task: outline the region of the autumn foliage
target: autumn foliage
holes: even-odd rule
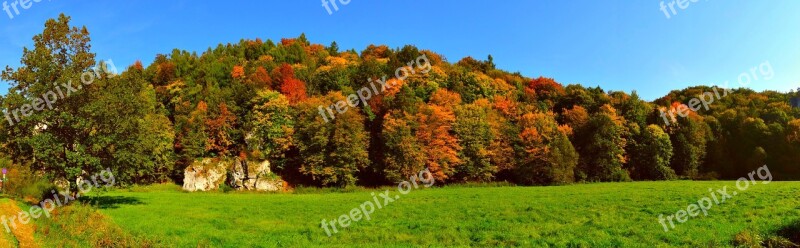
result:
[[[250,76],[250,80],[255,87],[260,88],[271,88],[272,86],[272,80],[264,67],[258,67],[252,75]]]
[[[533,79],[528,82],[524,90],[525,95],[530,99],[553,100],[557,100],[558,97],[564,95],[565,91],[562,85],[558,83],[553,79],[544,77],[538,77],[540,78]]]
[[[292,104],[305,100],[307,98],[306,87],[305,83],[296,78],[295,77],[293,68],[287,64],[282,64],[277,70],[276,77],[280,86],[280,92],[286,95],[289,100]]]
[[[454,174],[457,167],[462,163],[458,155],[461,148],[458,143],[458,139],[453,135],[452,127],[455,120],[455,116],[453,110],[446,105],[429,105],[421,108],[419,115],[418,113],[419,127],[416,136],[422,146],[422,150],[425,155],[425,164],[437,180],[444,181]]]
[[[230,149],[234,142],[231,137],[231,132],[233,132],[234,126],[237,118],[229,111],[227,105],[224,103],[220,103],[218,111],[215,118],[210,118],[205,121],[209,135],[206,145],[206,150],[223,155],[229,154]]]
[[[552,78],[527,76],[497,68],[491,55],[484,60],[470,57],[452,62],[439,54],[409,45],[394,49],[384,45],[370,45],[360,52],[312,43],[303,35],[276,41],[243,40],[235,44],[222,44],[200,54],[178,50],[157,56],[147,67],[138,61],[114,79],[101,78],[58,105],[59,111],[41,111],[14,126],[0,124],[1,151],[37,171],[71,172],[48,176],[75,178],[82,169],[115,168],[125,183],[145,183],[182,178],[184,169],[197,159],[241,156],[247,160],[268,160],[274,172],[293,185],[345,187],[354,185],[381,186],[403,181],[425,169],[433,174],[437,184],[498,181],[529,185],[550,185],[576,182],[683,179],[735,179],[766,163],[779,179],[800,179],[800,109],[787,104],[796,93],[762,92],[738,88],[706,110],[683,110],[686,103],[711,88],[703,86],[677,90],[651,102],[640,99],[635,92],[628,93],[578,85],[562,85]],[[88,50],[88,34],[69,29],[67,16],[48,24],[49,36],[36,36],[38,49],[25,51],[22,68],[5,70],[1,78],[13,85],[0,104],[5,111],[22,107],[52,88],[46,83],[73,80],[95,62]],[[429,73],[416,73],[402,81],[392,78],[396,69],[423,54],[431,61]],[[386,74],[390,89],[372,93],[366,106],[349,103],[359,99],[356,92]],[[673,124],[665,126],[661,110],[680,109]],[[41,44],[57,44],[64,49],[49,50]],[[51,58],[59,56],[77,59],[52,62]]]
[[[245,73],[244,68],[241,66],[234,66],[231,73],[231,77],[235,79],[241,79],[244,77]]]

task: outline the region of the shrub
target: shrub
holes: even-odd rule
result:
[[[760,235],[751,231],[746,230],[736,234],[733,241],[733,245],[736,247],[750,248],[757,247],[762,247],[763,239]]]
[[[764,241],[764,246],[770,248],[790,248],[799,247],[786,238],[778,236],[771,236]]]
[[[219,188],[218,186],[219,191],[223,193],[227,193],[233,191],[234,189],[229,185],[225,183],[219,184]]]
[[[26,202],[33,204],[37,204],[42,200],[52,195],[51,191],[56,190],[56,187],[45,177],[37,175],[30,171],[28,166],[10,165],[4,168],[9,168],[6,180],[3,183],[3,193],[22,199]]]

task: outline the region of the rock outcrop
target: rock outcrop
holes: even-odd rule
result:
[[[184,182],[183,189],[187,191],[204,191],[217,190],[220,184],[226,183],[231,187],[237,190],[264,191],[279,191],[284,189],[284,181],[270,171],[270,163],[266,161],[259,162],[243,160],[239,158],[233,160],[215,159],[206,158],[199,161],[195,161],[192,165],[186,168],[184,175]]]
[[[219,185],[225,182],[226,178],[226,164],[226,160],[206,158],[199,161],[196,161],[185,169],[183,189],[190,192],[197,191],[209,191],[218,189]]]
[[[283,181],[275,175],[271,173],[269,161],[256,162],[252,161],[244,161],[237,159],[234,163],[231,173],[232,177],[230,184],[232,187],[238,190],[274,191],[279,191],[283,189]]]

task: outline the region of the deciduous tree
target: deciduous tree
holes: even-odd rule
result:
[[[297,105],[298,112],[296,128],[294,139],[299,149],[299,157],[301,161],[300,172],[310,176],[320,185],[341,187],[355,185],[357,180],[356,173],[369,165],[367,149],[369,145],[368,133],[364,127],[365,119],[358,109],[353,109],[337,114],[336,118],[327,122],[319,114],[318,106],[327,106],[339,101],[346,101],[345,97],[339,92],[332,92],[321,98],[311,98]]]

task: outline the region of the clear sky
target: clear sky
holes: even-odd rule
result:
[[[337,2],[338,12],[330,5],[332,15],[322,5],[321,0],[282,1],[97,1],[41,0],[24,9],[18,6],[20,13],[11,20],[6,12],[0,12],[0,65],[18,66],[23,46],[32,47],[31,37],[42,31],[45,20],[64,13],[73,17],[73,25],[86,25],[91,34],[93,50],[103,60],[111,59],[121,69],[137,60],[149,65],[158,53],[168,53],[174,48],[201,52],[220,43],[237,42],[243,38],[279,39],[304,33],[312,43],[328,44],[336,40],[341,49],[363,50],[368,44],[384,44],[394,47],[411,44],[443,54],[452,63],[466,56],[482,59],[491,54],[499,68],[520,72],[524,75],[552,77],[564,84],[578,83],[589,86],[600,86],[607,90],[638,91],[645,99],[652,100],[674,90],[697,84],[715,85],[729,80],[734,87],[740,74],[768,60],[774,71],[773,79],[753,82],[750,88],[786,91],[800,86],[800,0],[757,1],[747,0],[702,0],[691,2],[683,9],[675,2],[675,14],[668,8],[672,0],[664,1],[669,18],[660,8],[660,0],[553,1],[537,0],[470,1],[439,0],[435,1],[352,0],[346,5]],[[0,82],[0,93],[7,92],[8,85]],[[16,0],[1,0],[10,5]]]

